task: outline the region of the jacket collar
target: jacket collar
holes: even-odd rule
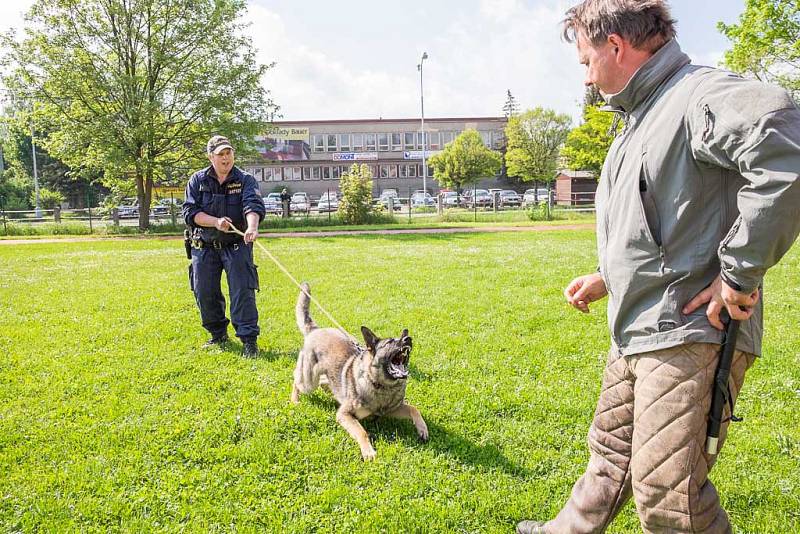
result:
[[[690,63],[690,58],[683,52],[675,39],[671,39],[664,45],[639,68],[620,92],[606,96],[606,101],[608,105],[605,109],[611,111],[622,111],[629,113],[643,102],[665,81],[681,68]]]
[[[231,170],[227,177],[223,183],[231,182],[240,179],[243,175],[242,171],[238,167],[234,165]],[[216,176],[213,166],[210,165],[203,170],[205,178],[213,181],[219,183]]]

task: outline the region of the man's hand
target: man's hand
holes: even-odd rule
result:
[[[229,231],[229,229],[232,225],[232,220],[228,217],[220,217],[222,218],[217,218],[214,224],[215,228],[220,231],[225,232]]]
[[[589,313],[589,303],[599,300],[607,295],[607,289],[604,281],[599,273],[594,273],[576,278],[565,288],[564,295],[567,301],[570,305],[584,313]]]
[[[244,242],[247,244],[253,243],[257,239],[258,235],[258,229],[257,225],[255,226],[248,225],[244,235]]]
[[[685,305],[682,311],[684,315],[690,314],[704,304],[708,303],[706,314],[712,326],[720,330],[725,328],[720,318],[721,311],[725,308],[732,319],[741,321],[746,320],[753,314],[753,307],[759,302],[760,292],[758,288],[750,294],[735,290],[722,281],[719,274],[711,284],[699,293]]]

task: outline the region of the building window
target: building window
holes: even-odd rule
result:
[[[426,133],[428,148],[431,150],[439,150],[440,146],[439,141],[440,135],[439,137],[439,132],[428,132]]]
[[[323,135],[316,134],[312,136],[313,150],[315,152],[325,152],[325,136]]]
[[[484,145],[488,148],[491,148],[492,144],[491,143],[491,132],[487,131],[479,131],[480,135]]]
[[[391,151],[402,151],[402,142],[400,133],[391,133]]]
[[[339,150],[343,152],[350,152],[350,134],[339,134]]]
[[[389,166],[387,165],[380,165],[380,178],[388,178],[389,176],[389,169],[388,171]]]
[[[389,178],[397,178],[397,165],[389,165]]]
[[[378,135],[378,147],[379,151],[388,151],[389,147],[389,138],[388,134],[382,133]]]
[[[366,133],[365,136],[365,146],[367,151],[376,151],[376,134],[372,133]]]
[[[327,152],[335,152],[337,149],[336,137],[338,137],[334,134],[328,134],[327,137]]]
[[[320,180],[321,178],[321,169],[319,166],[315,166],[311,168],[312,175],[312,179],[315,180]]]
[[[505,142],[505,137],[503,131],[492,131],[493,143],[493,148],[498,150],[502,149]]]
[[[305,180],[310,180],[311,178],[311,167],[302,167],[302,179]]]
[[[378,166],[376,165],[370,165],[371,176],[373,177],[377,177],[378,175]]]
[[[268,167],[264,169],[263,176],[263,181],[268,182],[273,180],[273,168],[269,167]]]
[[[325,180],[330,180],[331,178],[331,168],[326,166],[322,168],[322,179]]]
[[[406,165],[400,165],[399,170],[399,176],[400,178],[404,178],[408,177],[408,166]]]
[[[409,178],[413,178],[417,176],[418,175],[417,170],[417,165],[409,165],[408,168],[408,176]]]
[[[338,166],[334,166],[332,169],[332,177],[335,181],[336,180],[340,179],[340,167]]]
[[[454,132],[450,131],[446,131],[444,132],[440,132],[441,139],[441,143],[442,147],[443,147],[450,143],[454,140]]]
[[[405,132],[404,135],[404,150],[415,150],[415,139],[416,135],[412,132]]]
[[[356,134],[352,134],[352,141],[353,147],[352,147],[355,152],[363,151],[364,147],[364,135],[360,133]]]

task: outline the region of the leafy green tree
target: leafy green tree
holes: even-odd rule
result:
[[[353,164],[348,172],[344,173],[340,179],[339,186],[342,194],[342,198],[339,204],[339,214],[343,221],[349,224],[360,224],[366,222],[371,210],[372,200],[372,174],[368,165],[362,164]]]
[[[613,118],[613,113],[600,111],[597,107],[586,107],[583,123],[569,132],[561,153],[568,168],[575,170],[592,170],[598,177],[613,139],[613,135],[609,132]]]
[[[727,67],[736,72],[751,75],[760,80],[781,85],[791,93],[796,101],[800,101],[800,4],[795,0],[747,0],[738,24],[727,25],[722,22],[718,23],[718,28],[733,44],[732,48],[725,53],[724,61]]]
[[[37,0],[26,15],[30,26],[25,40],[17,43],[10,34],[2,38],[13,70],[4,82],[33,109],[36,120],[54,126],[42,143],[45,149],[80,175],[100,170],[109,186],[116,180],[134,181],[140,206],[150,206],[153,183],[164,177],[166,169],[204,166],[204,142],[213,132],[230,136],[243,156],[253,147],[254,139],[276,109],[259,80],[270,66],[258,66],[249,40],[241,35],[241,19],[247,4],[242,0]],[[139,228],[149,227],[148,209],[140,209]]]
[[[40,187],[39,195],[40,207],[44,209],[52,209],[56,206],[60,205],[64,200],[64,196],[62,193],[45,188]],[[35,204],[35,192],[32,192],[30,200],[31,204]]]
[[[515,177],[524,182],[535,180],[549,182],[554,179],[558,161],[559,150],[565,141],[571,125],[571,118],[565,114],[559,114],[552,110],[539,107],[510,118],[506,127],[507,149],[505,159],[508,175]]]
[[[434,176],[441,186],[453,187],[460,191],[463,186],[477,181],[482,178],[495,176],[500,169],[502,163],[500,154],[486,147],[483,142],[479,133],[473,129],[468,129],[463,132],[440,152],[428,159],[428,164],[434,168]]]

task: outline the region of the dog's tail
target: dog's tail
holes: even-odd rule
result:
[[[309,299],[310,291],[309,284],[305,282],[301,284],[301,291],[298,297],[296,308],[296,319],[299,330],[305,336],[318,327],[311,317],[309,312],[310,298]]]

